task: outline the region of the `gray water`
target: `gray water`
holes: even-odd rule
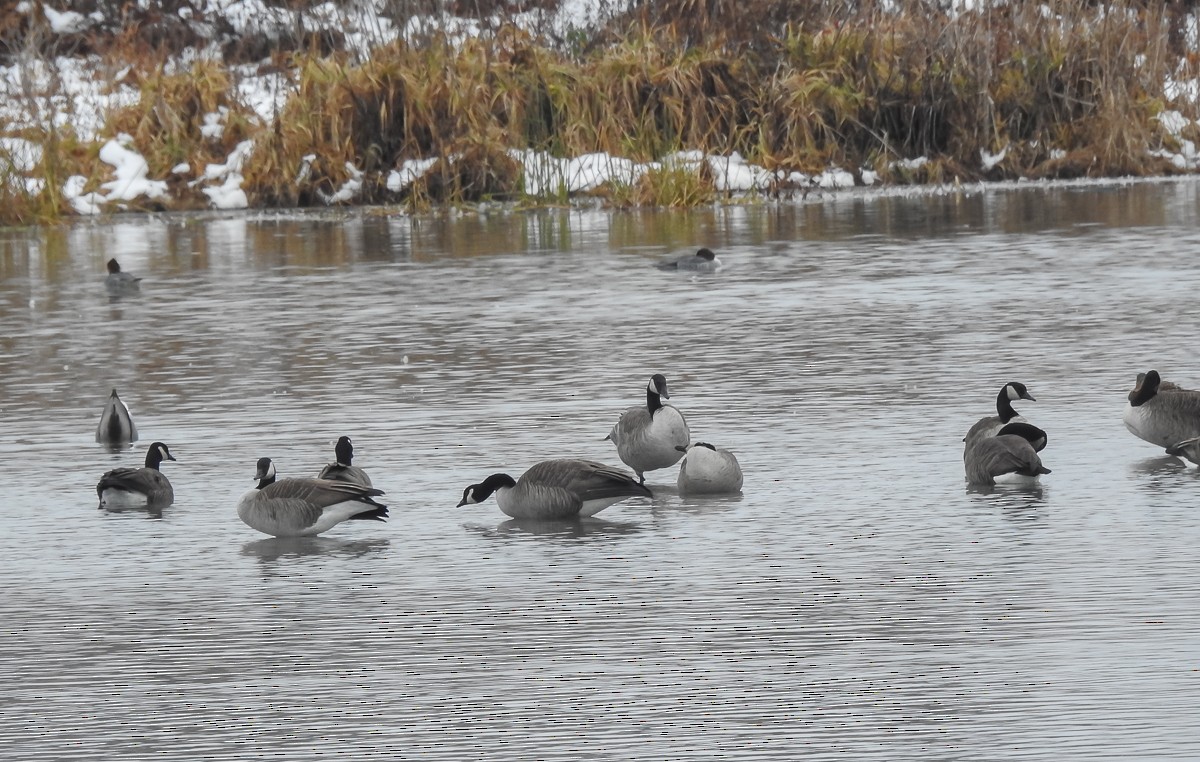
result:
[[[4,496],[0,527],[0,756],[12,760],[248,758],[646,760],[685,759],[1074,759],[1200,756],[1195,709],[1200,696],[1200,474],[1125,432],[1119,416],[1137,372],[1153,368],[1184,386],[1200,386],[1193,308],[1200,289],[1200,184],[1162,183],[987,189],[918,197],[846,194],[801,204],[651,213],[560,211],[419,219],[384,214],[127,217],[0,236],[0,482]],[[507,520],[492,502],[455,509],[466,484],[557,456],[619,461],[604,434],[661,371],[696,438],[731,448],[746,470],[744,496],[680,498],[673,468],[648,474],[656,498],[619,503],[588,522],[534,525]],[[234,509],[264,454],[286,475],[315,475],[343,433],[391,507],[390,522],[348,522],[313,540],[273,540],[242,525]],[[1038,401],[1017,407],[1050,437],[1040,488],[969,489],[963,482],[961,438],[1008,380],[1024,381]],[[97,511],[94,484],[107,468],[140,464],[153,440],[168,442],[179,462],[165,464],[177,501],[160,513]],[[112,386],[129,402],[142,437],[130,451],[111,453],[93,442],[100,409]],[[727,266],[714,276],[660,272],[652,263],[701,244],[715,248]],[[101,283],[110,255],[144,279],[140,296],[110,301]]]

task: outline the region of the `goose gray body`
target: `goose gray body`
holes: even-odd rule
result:
[[[266,534],[278,537],[291,537],[317,535],[344,521],[351,520],[386,520],[389,509],[371,498],[384,494],[382,490],[366,487],[348,482],[308,478],[294,478],[276,479],[276,469],[269,458],[261,458],[258,462],[255,477],[260,483],[242,497],[238,505],[238,516],[250,527]]]
[[[1012,406],[1012,402],[1018,400],[1036,401],[1029,393],[1025,385],[1019,382],[1009,382],[1004,385],[999,392],[996,399],[997,415],[980,418],[969,430],[963,441],[967,441],[978,436],[994,436],[1005,425],[1013,421],[1025,421]]]
[[[115,387],[106,402],[96,432],[96,442],[104,444],[117,445],[130,443],[138,440],[137,430],[127,407],[119,397]]]
[[[620,460],[634,470],[639,480],[644,483],[644,472],[673,466],[684,456],[679,447],[686,448],[690,440],[690,433],[683,415],[673,406],[662,403],[662,399],[669,399],[666,378],[660,374],[656,374],[650,379],[647,389],[647,403],[643,406],[631,407],[623,413],[606,438],[615,443]]]
[[[501,511],[512,518],[550,520],[592,516],[612,504],[633,497],[652,497],[652,493],[624,470],[589,460],[575,459],[554,459],[540,462],[531,467],[517,480],[504,473],[493,474],[482,482],[467,487],[458,506],[481,503],[494,493]]]
[[[353,446],[349,437],[341,436],[335,446],[335,462],[325,466],[319,474],[317,478],[348,482],[369,488],[373,486],[371,480],[364,470],[359,467],[352,465],[353,453]]]
[[[1044,448],[1047,440],[1045,432],[1032,425],[1018,422],[1004,426],[995,436],[978,436],[969,439],[964,452],[964,465],[967,482],[974,485],[993,485],[999,481],[1034,482],[1039,476],[1050,472],[1042,463],[1038,454],[1038,449]]]
[[[743,484],[743,475],[736,457],[730,452],[707,443],[699,442],[686,447],[677,481],[680,492],[684,494],[716,494],[741,492]]]
[[[113,509],[139,507],[161,508],[173,504],[173,489],[171,483],[160,470],[162,460],[176,460],[162,442],[154,442],[147,451],[144,468],[119,468],[108,471],[101,477],[96,487],[100,508]]]
[[[106,289],[111,293],[117,294],[133,292],[140,290],[140,282],[142,278],[136,277],[129,273],[122,271],[118,262],[115,258],[111,258],[106,265],[108,274],[105,281]]]
[[[695,253],[672,258],[659,262],[656,267],[662,270],[673,270],[699,272],[711,272],[720,268],[722,264],[719,258],[709,248],[701,248]]]
[[[1200,436],[1200,392],[1186,389],[1162,380],[1157,371],[1151,370],[1144,374],[1139,374],[1135,388],[1128,396],[1129,401],[1123,413],[1123,422],[1128,430],[1141,439],[1164,448],[1172,448],[1186,441]]]

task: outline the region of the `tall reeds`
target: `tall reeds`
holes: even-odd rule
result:
[[[564,158],[600,152],[643,162],[657,161],[681,149],[742,157],[773,170],[873,169],[892,183],[955,179],[1133,175],[1176,171],[1151,150],[1176,147],[1154,117],[1169,108],[1197,116],[1196,104],[1167,88],[1172,78],[1195,77],[1198,58],[1179,43],[1186,19],[1128,0],[1103,5],[1087,0],[986,4],[952,14],[936,4],[781,0],[662,0],[615,19],[605,31],[563,50],[511,25],[467,40],[436,33],[379,47],[364,61],[322,47],[277,55],[272,63],[291,72],[296,88],[272,124],[258,125],[238,97],[230,73],[222,64],[206,62],[177,75],[161,64],[140,67],[141,103],[110,115],[107,131],[128,133],[159,177],[179,162],[218,162],[238,141],[252,137],[256,145],[243,170],[252,205],[284,206],[326,204],[350,178],[362,183],[355,202],[459,203],[491,198],[518,198],[524,192],[514,150],[533,149]],[[700,170],[670,166],[647,173],[636,184],[595,190],[616,204],[706,204],[716,195],[712,178]],[[405,160],[436,159],[430,172],[403,188],[388,187],[387,175]],[[225,132],[216,140],[199,130],[204,115],[224,108]],[[202,205],[204,198],[181,187],[176,205]],[[55,154],[88,163],[85,146]],[[88,178],[104,170],[84,166]],[[921,157],[923,165],[896,162]]]

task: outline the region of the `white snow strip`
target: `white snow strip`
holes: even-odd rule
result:
[[[399,168],[391,171],[386,180],[386,186],[392,193],[399,193],[408,187],[414,182],[426,174],[439,159],[433,158],[427,159],[405,160]]]
[[[125,147],[121,142],[131,142],[130,136],[122,135],[116,140],[109,140],[100,150],[98,158],[114,167],[115,179],[102,184],[102,189],[108,190],[107,201],[120,200],[128,201],[144,196],[150,199],[157,199],[166,196],[167,184],[163,181],[157,181],[146,179],[149,169],[146,161],[142,155]]]

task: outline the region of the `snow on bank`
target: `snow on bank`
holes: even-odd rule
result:
[[[393,18],[394,0],[319,3],[290,10],[259,0],[196,0],[196,19],[188,7],[180,8],[180,17],[211,42],[203,49],[189,49],[167,67],[182,70],[198,59],[219,58],[220,43],[206,18],[221,17],[239,36],[262,35],[274,41],[298,33],[338,32],[352,55],[364,60],[376,46],[440,33],[453,42],[492,33],[504,22],[561,40],[594,27],[620,3],[564,0],[552,11],[532,10],[501,19],[465,20],[445,15]],[[738,194],[794,189],[837,189],[877,183],[877,173],[865,168],[853,172],[833,166],[816,175],[770,170],[747,162],[741,155],[715,156],[696,151],[678,152],[648,163],[600,153],[564,158],[530,150],[513,149],[509,154],[520,166],[523,190],[530,197],[551,198],[595,192],[605,185],[631,186],[651,172],[674,169],[699,173],[711,180],[717,192]],[[142,95],[124,81],[128,68],[117,70],[98,57],[60,57],[49,61],[18,53],[10,66],[0,66],[0,123],[10,130],[70,130],[83,142],[103,141],[107,115],[114,110],[136,104]],[[84,215],[139,198],[162,199],[168,193],[166,181],[149,179],[146,163],[126,135],[104,143],[99,157],[113,168],[114,179],[86,194],[87,178],[70,177],[63,189],[75,209]],[[288,98],[297,91],[293,73],[238,64],[230,66],[237,98],[269,129]],[[199,187],[215,209],[247,208],[242,169],[254,146],[248,141],[237,146],[224,164],[210,165],[186,187]],[[1181,170],[1200,171],[1200,151],[1184,134],[1197,132],[1195,123],[1170,110],[1157,118],[1170,145],[1180,150],[1159,149],[1150,154],[1168,159]],[[42,15],[51,34],[78,34],[106,21],[96,13],[59,12],[42,3],[22,2],[15,8],[19,14]],[[40,147],[0,136],[0,172],[11,182],[15,176],[34,174],[41,157]],[[387,174],[385,187],[398,196],[437,164],[438,158],[407,159]],[[347,164],[348,181],[332,193],[320,195],[327,205],[352,203],[361,197],[365,177],[359,168]],[[201,133],[211,139],[220,139],[229,113],[223,111],[202,116]],[[1168,92],[1195,98],[1200,86],[1195,80],[1168,81]],[[996,154],[980,151],[980,167],[987,172],[1005,159],[1007,145]],[[915,172],[929,161],[926,157],[894,160],[891,168]],[[957,11],[972,7],[974,0],[954,0]],[[183,164],[171,172],[187,176],[191,169]],[[297,168],[299,182],[310,169],[307,164]],[[36,188],[37,178],[25,177],[26,188]]]

